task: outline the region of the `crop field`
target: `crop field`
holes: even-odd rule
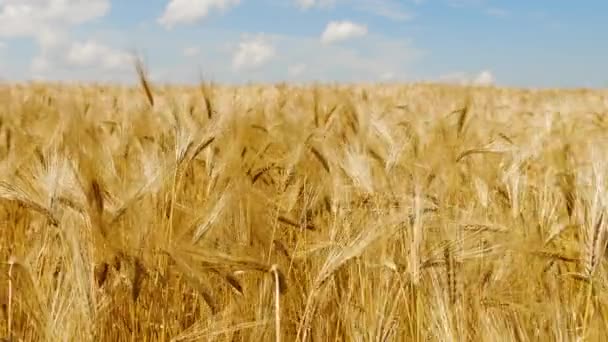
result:
[[[142,72],[140,85],[124,86],[31,83],[0,85],[0,337],[12,341],[602,341],[608,334],[608,90],[534,90],[430,84],[292,85],[288,84],[229,86],[206,83],[191,87],[148,84]]]

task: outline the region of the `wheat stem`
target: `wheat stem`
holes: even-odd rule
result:
[[[8,306],[7,310],[8,312],[7,316],[8,316],[7,320],[8,340],[12,340],[12,272],[15,261],[13,257],[11,257],[8,262],[9,266],[8,275]]]
[[[275,264],[273,264],[270,270],[273,275],[275,284],[275,342],[281,342],[281,333],[280,310],[280,280],[278,270],[278,266]]]

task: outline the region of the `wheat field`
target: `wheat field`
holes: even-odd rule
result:
[[[602,341],[608,334],[608,265],[606,261],[608,192],[608,91],[590,90],[533,90],[429,84],[293,85],[288,84],[229,86],[206,83],[193,87],[150,85],[143,76],[140,86],[121,86],[31,83],[0,86],[0,305],[0,337],[13,341]]]

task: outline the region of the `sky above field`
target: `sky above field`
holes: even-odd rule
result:
[[[135,76],[131,55],[135,52],[143,58],[154,81],[179,82],[195,82],[201,79],[232,83],[288,81],[292,82],[437,81],[531,87],[608,87],[608,45],[605,40],[608,29],[608,2],[603,0],[572,1],[567,0],[269,0],[0,0],[0,80],[42,80],[133,81]]]

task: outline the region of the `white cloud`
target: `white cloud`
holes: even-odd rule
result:
[[[302,10],[308,10],[313,8],[324,9],[329,9],[339,4],[349,7],[357,11],[378,16],[397,21],[405,21],[412,18],[413,14],[403,8],[403,3],[398,0],[295,0],[296,6]]]
[[[165,27],[167,30],[179,24],[192,24],[200,20],[205,18],[210,14],[212,10],[216,10],[223,12],[235,6],[239,5],[240,0],[170,0],[166,7],[162,16],[158,19],[158,23]]]
[[[93,39],[72,41],[68,40],[62,40],[56,45],[43,49],[40,54],[34,57],[29,66],[29,74],[26,78],[42,80],[55,80],[124,82],[136,79],[134,71],[132,54],[125,50],[119,49],[103,40]]]
[[[5,43],[1,41],[0,42],[0,50],[4,49],[6,47],[6,43]]]
[[[397,21],[405,21],[410,20],[413,16],[413,14],[406,10],[402,8],[402,4],[397,1],[393,0],[363,0],[355,2],[355,8],[358,10],[389,19]]]
[[[36,35],[36,40],[41,50],[53,49],[55,47],[64,43],[68,41],[67,32],[60,30],[43,30]]]
[[[296,0],[296,3],[300,8],[305,10],[315,6],[316,2],[315,0]]]
[[[488,70],[485,70],[475,75],[471,75],[463,72],[456,72],[444,75],[439,78],[439,81],[450,83],[454,83],[464,85],[470,85],[487,86],[495,84],[495,78],[492,72]]]
[[[99,67],[110,70],[131,68],[132,56],[127,53],[107,46],[92,40],[84,42],[74,42],[67,53],[66,60],[69,64],[84,67]]]
[[[276,56],[276,52],[275,48],[269,40],[268,38],[263,35],[259,35],[254,37],[245,37],[240,43],[233,57],[232,66],[234,71],[249,69],[247,70],[258,69]]]
[[[274,62],[265,71],[268,75],[260,75],[259,77],[270,77],[280,80],[286,76],[278,72],[271,74],[275,68],[291,68],[292,71],[297,70],[296,65],[303,62],[302,56],[306,56],[304,72],[288,75],[290,80],[298,81],[345,82],[374,82],[388,78],[395,81],[402,81],[412,76],[408,70],[412,62],[420,58],[423,52],[411,46],[404,38],[396,39],[370,34],[347,45],[339,44],[324,44],[317,39],[307,38],[285,37],[278,39],[276,45],[281,54],[281,58]]]
[[[295,0],[296,4],[299,8],[303,10],[307,10],[314,7],[321,8],[328,8],[334,5],[335,5],[338,0]]]
[[[477,85],[486,86],[494,84],[495,80],[495,78],[491,71],[485,70],[478,74],[473,81],[473,84]]]
[[[0,36],[7,37],[36,37],[42,34],[46,31],[54,31],[73,26],[82,24],[103,16],[110,10],[110,0],[0,0]]]
[[[413,65],[423,57],[425,52],[413,46],[409,40],[403,37],[393,38],[371,33],[347,44],[324,44],[316,37],[273,34],[258,35],[257,39],[260,43],[250,45],[270,45],[271,57],[260,64],[259,58],[253,57],[254,53],[247,53],[243,51],[266,50],[245,48],[243,42],[256,41],[255,35],[242,37],[238,32],[230,30],[220,30],[211,28],[202,32],[196,37],[204,54],[204,62],[200,65],[156,58],[149,66],[149,70],[157,76],[156,80],[166,82],[185,82],[197,84],[201,72],[206,79],[222,83],[239,84],[246,82],[282,82],[286,81],[299,83],[318,82],[377,82],[388,76],[395,82],[411,81],[418,77],[419,69],[413,69]],[[139,41],[151,43],[155,47],[147,52],[152,56],[160,54],[169,49],[180,52],[188,41],[173,41],[163,45],[153,43],[155,37],[144,37]]]
[[[196,56],[200,54],[200,50],[199,48],[194,46],[189,46],[191,47],[186,47],[182,52],[183,56],[186,57],[192,57]]]
[[[109,65],[121,65],[105,61],[112,58],[93,58],[91,51],[96,51],[103,56],[111,55],[106,51],[129,52],[133,41],[151,58],[146,64],[155,81],[197,84],[202,74],[205,79],[223,83],[241,84],[245,82],[361,82],[373,82],[389,78],[396,82],[412,80],[417,75],[412,63],[420,58],[422,52],[410,43],[406,37],[386,37],[373,32],[344,44],[323,44],[317,35],[307,36],[279,34],[243,35],[235,30],[211,27],[197,30],[195,36],[178,34],[162,30],[156,35],[151,35],[148,29],[135,30],[126,35],[124,31],[97,31],[87,36],[67,34],[56,39],[47,39],[55,42],[37,56],[35,62],[6,59],[9,68],[1,76],[14,79],[30,79],[35,74],[39,79],[135,83],[137,79],[132,63],[125,64],[125,69],[108,69]],[[188,46],[200,48],[200,55],[192,58],[185,58],[181,55]],[[97,48],[104,45],[107,49]]]
[[[0,0],[0,37],[13,38],[33,38],[39,46],[40,51],[33,59],[30,66],[32,71],[37,72],[53,69],[55,61],[64,58],[65,50],[61,50],[69,46],[69,31],[75,27],[105,16],[109,12],[111,5],[111,0]]]
[[[288,68],[288,76],[292,77],[297,77],[303,74],[306,70],[306,65],[304,64],[297,64],[293,65],[290,65]]]
[[[324,31],[321,36],[321,42],[325,44],[329,44],[337,42],[351,39],[364,36],[369,32],[366,26],[349,21],[331,21],[326,27]]]

